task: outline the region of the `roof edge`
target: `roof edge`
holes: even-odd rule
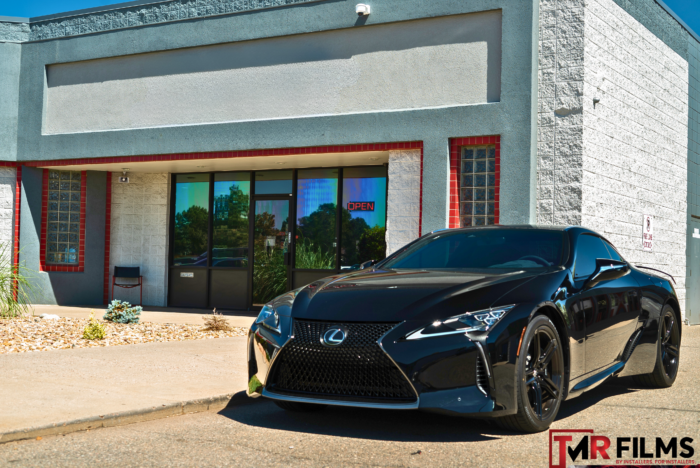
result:
[[[658,4],[688,32],[696,41],[700,42],[700,36],[689,26],[662,0],[655,0],[657,4]]]

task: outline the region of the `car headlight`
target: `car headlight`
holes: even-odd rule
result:
[[[470,312],[441,321],[437,321],[427,327],[412,332],[404,338],[408,340],[415,340],[457,334],[464,334],[468,332],[478,331],[482,332],[488,330],[501,320],[515,305],[509,305],[478,311]]]
[[[280,326],[280,321],[279,316],[274,308],[270,304],[266,304],[261,310],[255,322],[256,324],[261,325],[277,333],[281,333]]]

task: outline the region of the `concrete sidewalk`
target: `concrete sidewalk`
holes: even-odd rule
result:
[[[160,323],[187,324],[202,325],[204,322],[203,318],[212,313],[212,310],[196,309],[162,308],[149,306],[145,306],[141,316],[141,321]],[[94,311],[96,317],[101,318],[106,311],[106,307],[102,305],[91,307],[76,307],[45,305],[34,305],[34,315],[40,315],[45,313],[57,315],[61,317],[80,318],[89,318],[91,312]],[[249,328],[257,315],[257,312],[241,311],[220,311],[232,326]]]
[[[45,435],[66,433],[85,429],[118,425],[192,412],[223,409],[233,395],[245,391],[247,382],[246,337],[237,337],[177,342],[153,343],[121,346],[0,355],[0,392],[3,396],[3,402],[0,406],[0,443]]]

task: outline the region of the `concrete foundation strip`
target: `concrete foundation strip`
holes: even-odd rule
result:
[[[217,412],[222,410],[233,403],[247,398],[244,391],[234,394],[227,394],[206,398],[189,400],[134,410],[101,415],[61,422],[48,425],[27,428],[0,433],[0,444],[9,442],[53,435],[59,435],[93,429],[125,425],[191,413],[208,412]]]

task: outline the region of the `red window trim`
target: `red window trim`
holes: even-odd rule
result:
[[[112,175],[111,171],[106,173],[106,195],[105,218],[105,241],[104,264],[103,298],[103,302],[105,305],[109,303],[109,278],[110,256],[111,226]]]
[[[72,165],[83,165],[113,163],[131,163],[161,161],[206,159],[220,159],[244,157],[276,156],[285,155],[314,154],[359,152],[420,149],[420,187],[418,236],[422,235],[423,187],[423,167],[424,154],[422,141],[382,143],[368,144],[274,149],[195,153],[168,154],[139,156],[130,156],[99,158],[39,161],[27,162],[27,166],[42,167],[49,166],[56,167]],[[104,285],[103,300],[106,305],[109,300],[109,273],[110,251],[111,209],[111,177],[108,172],[107,181],[107,198],[105,210],[106,215],[105,228]],[[81,237],[81,250],[83,245]],[[42,246],[46,244],[43,240]],[[42,231],[42,236],[46,235]]]
[[[450,139],[450,196],[449,219],[449,228],[456,228],[460,227],[459,198],[459,186],[460,182],[459,177],[461,170],[460,164],[461,156],[461,148],[465,146],[495,144],[496,171],[495,174],[496,178],[495,189],[495,204],[494,223],[499,225],[500,199],[500,135],[491,136],[458,138]]]
[[[47,218],[48,204],[49,182],[49,169],[44,169],[43,173],[42,182],[43,191],[42,196],[41,240],[40,272],[84,272],[85,257],[85,222],[86,200],[86,171],[81,171],[81,189],[79,241],[78,266],[50,265],[46,263],[47,245]]]
[[[22,175],[22,166],[11,163],[6,164],[2,164],[2,166],[8,166],[12,167],[16,166],[16,180],[15,195],[14,218],[14,231],[12,261],[13,267],[15,272],[18,272],[20,252],[20,221],[21,199]],[[16,279],[13,282],[13,297],[15,301],[18,299],[18,283]]]

